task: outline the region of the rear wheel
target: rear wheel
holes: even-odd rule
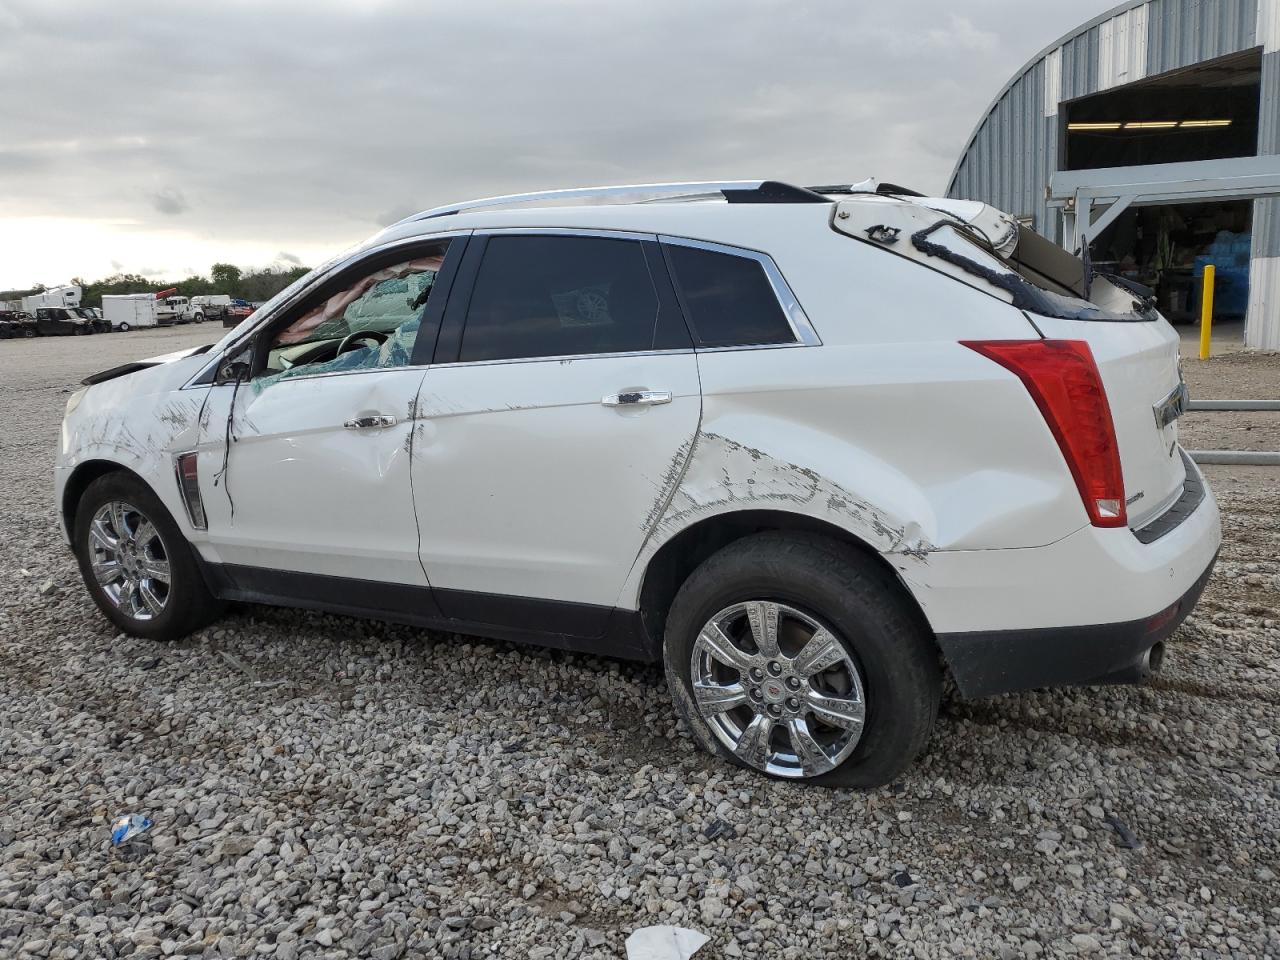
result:
[[[776,777],[834,786],[876,787],[893,781],[925,746],[938,710],[942,675],[931,636],[891,575],[851,547],[821,537],[770,533],[738,540],[707,560],[681,587],[668,616],[664,653],[667,677],[679,712],[702,747],[739,765]]]
[[[163,504],[145,484],[129,474],[119,472],[103,476],[91,483],[82,497],[76,512],[74,544],[81,573],[89,592],[103,613],[120,629],[133,635],[159,640],[175,640],[213,621],[221,612],[223,605],[210,594],[200,573],[191,548]]]

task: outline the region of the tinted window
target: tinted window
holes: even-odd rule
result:
[[[795,343],[795,337],[762,265],[752,258],[673,244],[666,247],[679,289],[699,346],[726,346]]]
[[[468,310],[459,359],[463,361],[510,359],[640,351],[653,349],[658,302],[640,241],[560,236],[500,236],[489,239],[477,276]]]

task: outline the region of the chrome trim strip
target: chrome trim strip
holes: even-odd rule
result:
[[[661,235],[657,238],[664,244],[685,246],[754,259],[762,266],[778,300],[782,307],[799,345],[808,346],[820,346],[822,341],[771,256],[761,251],[724,244],[666,235]],[[736,346],[728,348],[699,348],[700,352],[705,350],[744,349],[748,348]],[[758,346],[786,346],[778,343]]]
[[[472,232],[476,236],[533,235],[567,236],[578,237],[642,241],[657,241],[657,234],[630,231],[595,228],[549,227],[501,227],[489,228],[479,227]]]
[[[643,357],[650,356],[688,355],[696,352],[693,348],[681,348],[661,350],[650,350],[537,357],[466,361],[432,365],[433,369],[452,369],[456,368],[544,362],[562,362]]]
[[[405,223],[445,216],[482,208],[530,202],[613,197],[651,193],[713,193],[728,190],[757,190],[766,180],[749,180],[743,181],[700,182],[676,182],[588,187],[506,195],[470,200],[430,209],[409,217],[399,223]]]
[[[207,531],[207,515],[204,510],[197,476],[195,497],[197,502],[193,505],[189,498],[181,467],[182,460],[187,457],[197,457],[197,471],[198,469],[198,451],[190,450],[177,453],[173,455],[173,464],[178,491],[186,512],[188,520],[194,530],[201,531]],[[197,520],[197,511],[199,516]]]

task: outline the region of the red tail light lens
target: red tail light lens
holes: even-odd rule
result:
[[[1074,478],[1092,524],[1099,527],[1126,527],[1127,515],[1118,446],[1108,400],[1088,343],[1074,340],[1029,340],[1025,341],[961,341],[963,345],[1002,365],[1019,377],[1035,401],[1054,436]]]

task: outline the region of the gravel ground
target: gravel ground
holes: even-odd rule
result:
[[[0,671],[6,691],[0,716],[0,956],[79,957],[623,957],[623,938],[636,927],[671,921],[709,934],[702,958],[1149,956],[1280,956],[1280,715],[1280,470],[1211,467],[1228,537],[1203,603],[1171,643],[1164,675],[1151,687],[1043,692],[946,705],[927,754],[899,784],[873,794],[807,789],[736,771],[700,753],[675,722],[659,670],[310,613],[244,607],[185,643],[163,646],[118,636],[92,608],[58,535],[49,495],[51,452],[69,385],[90,371],[214,338],[208,327],[0,344],[0,486]],[[129,810],[151,815],[156,826],[123,855],[108,848],[109,821]]]

